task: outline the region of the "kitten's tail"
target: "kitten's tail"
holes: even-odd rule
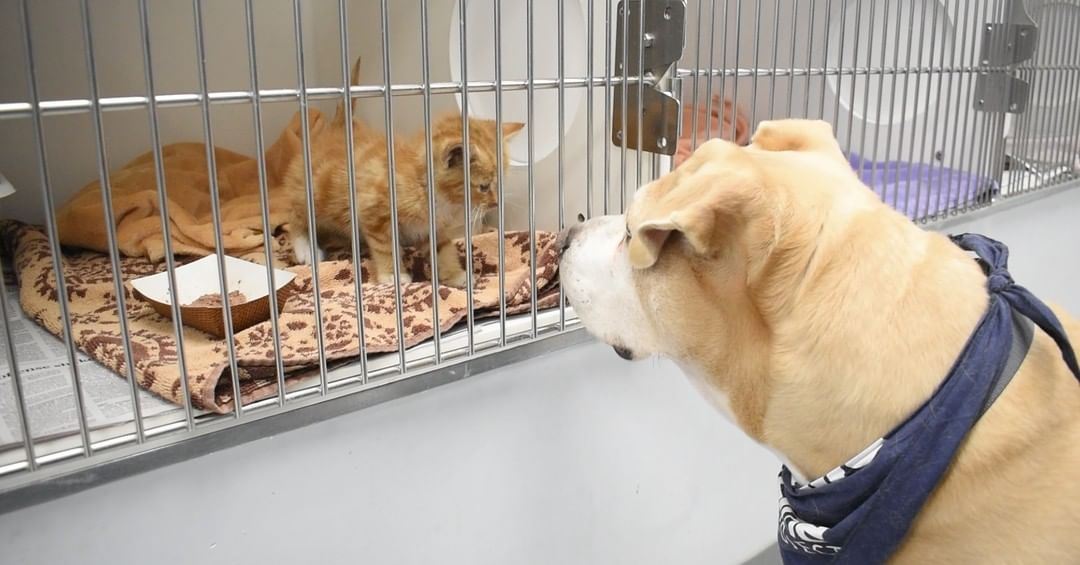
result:
[[[350,86],[358,86],[360,77],[359,73],[362,58],[358,56],[351,69],[350,82]],[[333,125],[344,125],[345,119],[344,104],[343,101],[338,103],[333,120]],[[352,115],[355,116],[356,98],[350,96],[349,101]]]

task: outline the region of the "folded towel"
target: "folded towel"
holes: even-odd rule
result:
[[[714,138],[732,139],[732,132],[734,132],[734,141],[741,146],[748,143],[750,134],[748,121],[743,112],[737,110],[730,100],[724,99],[721,104],[720,95],[713,95],[710,109],[704,103],[691,111],[683,111],[682,131],[674,161],[675,166],[686,160],[697,146],[709,139]],[[694,132],[693,125],[696,118],[697,124],[697,143],[693,142]]]
[[[175,254],[201,256],[215,253],[214,236],[205,145],[197,143],[177,143],[162,147],[162,153],[168,198],[172,248]],[[149,152],[136,158],[119,170],[111,172],[110,180],[118,248],[123,255],[159,261],[165,254],[153,154]],[[256,160],[222,148],[214,148],[220,197],[222,242],[226,254],[242,257],[261,252],[263,244],[263,231]],[[58,210],[57,218],[60,240],[62,244],[104,252],[108,250],[106,225],[99,181],[94,181],[84,187]],[[268,187],[275,187],[290,161],[301,152],[299,111],[265,154]],[[270,231],[275,230],[287,221],[288,198],[276,191],[270,194],[269,206]],[[323,121],[318,110],[310,110],[311,131],[318,131]]]

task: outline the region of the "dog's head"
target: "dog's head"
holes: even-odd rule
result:
[[[707,383],[727,394],[767,389],[768,349],[772,347],[773,327],[799,299],[800,286],[814,257],[815,242],[828,225],[843,223],[858,210],[881,205],[872,192],[862,185],[837,145],[827,122],[787,120],[762,123],[747,148],[720,140],[709,140],[673,172],[639,189],[625,216],[602,216],[577,225],[562,234],[561,285],[587,329],[629,360],[659,355],[672,358],[692,374],[727,375],[725,383]]]

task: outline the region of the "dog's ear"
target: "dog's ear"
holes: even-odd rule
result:
[[[785,119],[785,120],[764,121],[759,124],[752,138],[750,147],[767,151],[803,151],[816,152],[840,160],[847,165],[847,160],[834,136],[831,124],[820,120]]]
[[[689,208],[671,212],[667,217],[648,220],[637,225],[632,231],[629,246],[629,258],[632,266],[639,269],[649,268],[658,260],[662,249],[672,235],[677,232],[684,237],[696,254],[705,254],[708,250],[715,217],[708,209],[695,209]]]
[[[643,269],[652,267],[658,260],[666,244],[675,236],[681,236],[695,255],[707,255],[720,249],[746,221],[744,210],[760,193],[760,179],[755,165],[742,154],[743,149],[727,141],[711,140],[699,148],[688,161],[671,173],[642,189],[644,193],[628,215],[630,238],[628,245],[629,260],[634,268]]]

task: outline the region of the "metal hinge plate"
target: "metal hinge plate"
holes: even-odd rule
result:
[[[626,128],[622,124],[624,83],[615,84],[612,91],[612,143],[626,148],[672,156],[676,152],[679,125],[680,101],[659,87],[680,58],[684,47],[685,0],[651,0],[645,4],[642,18],[642,0],[624,0],[618,5],[614,77],[620,79],[625,76],[629,83],[625,84],[626,110]],[[626,62],[623,57],[624,10],[630,11],[626,16],[630,30],[627,36]],[[637,78],[643,75],[645,80],[639,105]],[[641,133],[641,147],[637,146],[639,129]],[[643,45],[643,53],[639,56],[639,45]]]
[[[984,23],[980,60],[982,67],[1012,67],[1033,57],[1038,46],[1039,32],[1037,25],[1029,16],[1020,0],[1013,0],[1010,4],[1009,22],[1001,23]],[[1022,113],[1026,110],[1030,94],[1030,86],[1027,81],[1014,76],[1013,69],[1005,71],[991,72],[980,72],[976,80],[974,106],[977,111]]]

